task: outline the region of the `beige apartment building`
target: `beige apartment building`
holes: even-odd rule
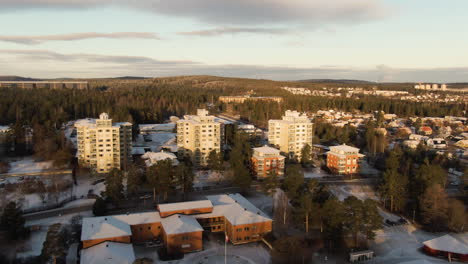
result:
[[[207,163],[208,154],[213,150],[219,152],[221,148],[222,130],[223,128],[220,122],[215,121],[215,117],[210,115],[206,109],[197,109],[197,115],[185,115],[183,119],[177,121],[177,141],[179,157],[184,157],[182,156],[190,157],[195,166],[205,166]]]
[[[312,123],[305,113],[302,114],[296,111],[287,110],[281,120],[269,120],[269,128],[268,139],[270,144],[278,147],[281,151],[286,153],[292,157],[300,158],[302,148],[307,144],[312,147],[313,125]]]
[[[88,167],[99,173],[106,173],[115,168],[120,168],[131,161],[132,124],[127,122],[113,124],[107,113],[101,113],[99,119],[86,119],[78,120],[75,124],[77,131],[78,161],[81,166]]]

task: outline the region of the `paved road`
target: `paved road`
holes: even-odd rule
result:
[[[35,220],[52,217],[59,216],[72,213],[77,213],[92,210],[93,205],[91,203],[90,205],[86,205],[68,208],[60,208],[44,211],[28,214],[23,215],[26,221],[27,220],[28,221]]]

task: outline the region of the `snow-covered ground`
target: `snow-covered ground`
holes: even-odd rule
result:
[[[402,225],[390,227],[386,227],[378,231],[376,238],[370,245],[370,249],[374,250],[376,257],[373,263],[391,264],[414,260],[427,260],[433,263],[449,263],[446,260],[433,257],[427,255],[421,251],[422,244],[424,241],[439,237],[446,234],[439,234],[429,233],[416,228],[410,224]]]
[[[349,196],[354,196],[362,200],[369,198],[369,199],[378,200],[378,198],[376,194],[374,189],[369,185],[353,184],[348,184],[344,185],[342,184],[336,185],[329,185],[330,190],[338,199],[342,201],[348,197]]]
[[[158,254],[154,248],[145,248],[142,246],[134,246],[136,258],[148,258],[153,259],[153,263],[180,264],[184,264],[201,263],[205,264],[218,263],[224,263],[224,238],[223,234],[212,235],[208,239],[204,239],[203,244],[203,251],[186,254],[182,260],[163,261],[159,260]],[[270,263],[270,252],[266,247],[259,242],[241,245],[233,245],[230,243],[227,244],[228,263],[249,264],[265,264]]]
[[[200,188],[207,186],[214,186],[218,184],[220,182],[224,180],[224,176],[222,173],[214,172],[210,170],[198,170],[200,171],[195,171],[195,177],[193,182],[193,186],[195,189]]]
[[[9,163],[10,167],[8,173],[31,173],[40,172],[53,168],[53,162],[51,161],[46,161],[38,162],[34,161],[33,157],[23,157],[25,158],[11,160]]]
[[[46,238],[48,228],[52,225],[56,223],[69,224],[71,219],[75,216],[79,215],[83,217],[88,217],[92,216],[91,211],[86,212],[69,214],[58,217],[45,218],[26,222],[26,226],[40,226],[40,230],[32,231],[29,239],[23,242],[19,245],[17,245],[17,257],[22,258],[32,256],[37,256],[41,254],[43,244]]]
[[[318,168],[312,168],[304,170],[304,177],[307,178],[322,178],[327,176],[331,176],[326,172],[321,169],[322,168],[316,167]]]
[[[378,170],[374,168],[367,163],[367,161],[363,160],[360,165],[360,174],[367,175],[379,175],[381,172]]]
[[[139,134],[134,145],[137,146],[142,147],[146,147],[150,148],[151,151],[156,152],[160,151],[161,147],[167,143],[169,144],[171,142],[175,139],[176,135],[175,133],[163,132],[157,132],[153,133],[149,133],[144,135]]]

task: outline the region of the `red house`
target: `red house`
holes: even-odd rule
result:
[[[443,256],[448,258],[450,262],[453,258],[463,262],[468,261],[468,245],[449,235],[444,235],[444,236],[423,242],[424,247],[424,251],[429,254],[435,256]]]

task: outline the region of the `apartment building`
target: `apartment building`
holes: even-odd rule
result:
[[[247,95],[243,96],[221,96],[219,97],[219,101],[225,103],[243,103],[246,101],[273,101],[279,103],[283,102],[283,98],[278,96],[267,96],[255,97],[251,97],[250,95]]]
[[[279,150],[268,146],[262,146],[264,147],[253,148],[252,163],[252,170],[254,175],[259,179],[265,178],[269,175],[271,171],[275,171],[279,177],[284,177],[284,163],[285,157],[281,155]]]
[[[81,255],[88,259],[93,256],[85,256],[91,252],[99,254],[92,249],[104,243],[117,243],[129,245],[133,243],[141,243],[151,241],[155,241],[164,246],[169,254],[195,252],[203,249],[203,238],[202,233],[206,231],[213,232],[225,232],[231,244],[242,244],[261,240],[263,236],[271,232],[272,228],[272,220],[252,204],[240,194],[231,194],[227,195],[208,195],[206,200],[165,204],[158,205],[158,212],[150,212],[131,214],[108,216],[84,218],[82,228],[81,239],[83,248]]]
[[[292,157],[300,158],[302,148],[307,144],[312,147],[313,125],[312,123],[305,113],[302,114],[296,111],[287,110],[281,120],[269,120],[269,128],[268,139],[270,144],[278,146],[281,151],[287,153]]]
[[[99,173],[106,173],[115,168],[119,169],[127,163],[131,161],[132,124],[127,122],[117,123],[113,124],[107,113],[101,113],[99,119],[86,119],[78,120],[75,124],[77,131],[78,160],[81,166],[88,167]]]
[[[338,146],[331,146],[330,151],[326,153],[327,155],[327,166],[333,173],[338,174],[353,174],[358,173],[359,169],[359,162],[360,158],[364,157],[364,155],[360,154],[358,148],[352,147],[345,144]]]
[[[222,136],[223,132],[223,127],[221,123],[216,121],[214,116],[209,115],[207,110],[203,109],[197,109],[197,115],[185,115],[183,119],[177,121],[177,144],[179,157],[190,157],[195,166],[205,166],[207,163],[208,154],[213,150],[219,152],[221,149]]]

